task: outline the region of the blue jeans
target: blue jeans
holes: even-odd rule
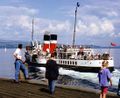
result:
[[[54,93],[55,89],[55,80],[52,80],[48,79],[48,81],[50,93]]]
[[[25,78],[28,78],[28,70],[27,69],[21,60],[16,60],[15,63],[15,80],[18,81],[19,81],[19,80],[20,68],[24,74]]]

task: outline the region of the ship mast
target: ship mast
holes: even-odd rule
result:
[[[33,42],[34,38],[33,40],[34,30],[34,17],[32,20],[32,30],[31,39]]]
[[[73,44],[72,44],[74,48],[75,44],[75,41],[76,29],[77,17],[77,8],[80,6],[78,1],[76,6],[75,13],[75,17],[74,26],[73,39]]]

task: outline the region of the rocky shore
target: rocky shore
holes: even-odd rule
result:
[[[99,98],[99,92],[101,91],[92,89],[85,87],[87,88],[78,87],[80,88],[71,87],[69,86],[57,85],[55,94],[54,95],[50,95],[48,91],[47,85],[47,81],[42,82],[38,82],[38,83],[33,80],[27,81],[23,81],[18,84],[14,83],[13,80],[7,79],[0,79],[0,98]],[[107,96],[107,98],[119,98],[119,96],[118,96],[114,93],[109,92]]]

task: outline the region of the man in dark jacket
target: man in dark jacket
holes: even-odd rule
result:
[[[46,66],[46,71],[45,76],[48,80],[48,84],[50,93],[53,94],[55,90],[55,82],[57,79],[59,74],[58,65],[57,65],[55,60],[54,59],[54,54],[51,54],[51,58],[47,61]]]

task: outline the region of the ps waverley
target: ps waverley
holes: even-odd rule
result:
[[[100,70],[102,63],[103,60],[107,60],[109,63],[108,69],[109,67],[110,71],[113,71],[114,69],[114,61],[110,54],[105,52],[99,53],[95,52],[94,49],[88,46],[83,45],[79,46],[73,46],[75,47],[68,45],[57,45],[57,35],[55,34],[49,34],[48,33],[44,35],[44,40],[43,44],[34,43],[34,47],[32,51],[31,50],[32,61],[30,63],[31,66],[39,67],[40,66],[45,66],[45,65],[51,54],[53,54],[55,55],[55,59],[58,65],[58,66],[75,70],[83,72],[98,72]]]

